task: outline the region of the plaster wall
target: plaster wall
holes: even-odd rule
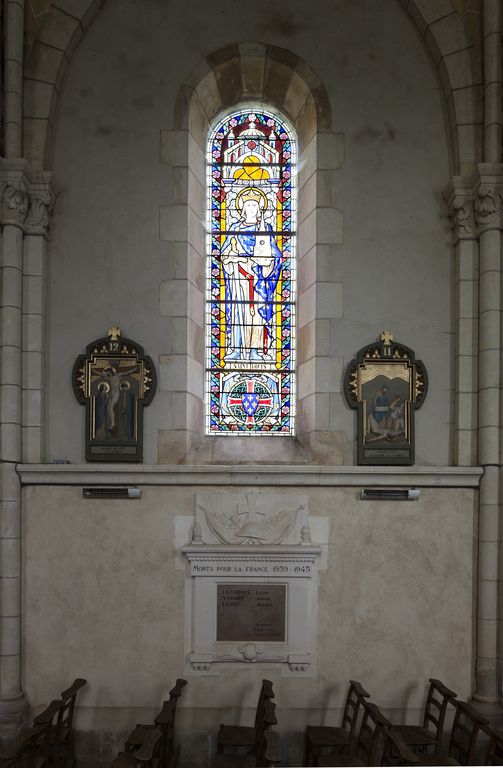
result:
[[[77,726],[82,733],[80,750],[106,761],[114,757],[125,733],[137,722],[153,716],[177,676],[189,679],[180,704],[178,730],[183,751],[196,756],[181,764],[200,765],[215,746],[211,740],[221,720],[251,722],[261,677],[271,677],[275,686],[279,729],[294,734],[288,743],[299,748],[305,724],[336,723],[350,677],[361,680],[376,702],[392,717],[420,718],[428,676],[439,677],[464,699],[472,691],[475,490],[467,488],[423,488],[418,502],[366,502],[359,500],[359,488],[289,488],[289,493],[308,493],[310,515],[328,519],[327,560],[327,570],[320,573],[318,667],[317,678],[283,677],[273,665],[250,664],[237,671],[223,671],[219,677],[197,677],[186,667],[184,639],[184,571],[175,566],[175,516],[194,516],[195,489],[190,487],[143,487],[140,500],[85,500],[78,486],[32,486],[24,489],[23,622],[23,687],[34,710],[42,708],[77,675],[89,679],[80,699]],[[263,487],[262,492],[279,492],[275,487]],[[213,490],[202,485],[197,491]]]
[[[83,457],[84,414],[70,390],[70,373],[74,359],[91,339],[102,336],[114,321],[120,324],[125,335],[141,343],[157,364],[180,347],[179,335],[188,331],[169,324],[165,306],[159,311],[160,287],[175,276],[176,258],[170,243],[159,239],[159,209],[176,201],[181,192],[172,168],[159,162],[161,131],[172,128],[175,99],[179,86],[207,53],[240,40],[258,40],[292,50],[312,67],[327,88],[332,108],[332,130],[345,136],[345,161],[337,176],[337,187],[327,193],[344,218],[344,242],[317,245],[319,278],[343,288],[341,317],[325,320],[322,306],[316,309],[332,355],[347,364],[359,348],[374,340],[385,327],[423,359],[430,377],[430,393],[416,424],[416,463],[446,466],[450,461],[451,417],[451,337],[450,240],[441,194],[448,179],[448,150],[439,87],[426,50],[399,2],[382,5],[370,1],[316,0],[308,6],[296,0],[287,5],[261,0],[245,6],[229,0],[213,5],[198,0],[184,5],[148,1],[148,14],[143,3],[108,0],[73,55],[59,103],[53,151],[54,180],[60,187],[49,250],[48,311],[47,460],[64,459],[78,463]],[[158,462],[158,434],[175,428],[176,413],[167,391],[160,391],[145,413],[145,461]],[[329,430],[352,442],[356,419],[342,398],[340,378],[329,372],[326,394]],[[203,382],[190,381],[190,391],[200,391]],[[345,460],[352,462],[351,446]]]

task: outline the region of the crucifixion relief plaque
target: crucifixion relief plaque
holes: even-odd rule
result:
[[[73,367],[72,380],[75,396],[80,403],[86,406],[85,456],[87,461],[106,462],[112,461],[129,462],[141,462],[143,458],[143,407],[150,404],[156,389],[156,372],[151,358],[145,355],[142,347],[132,340],[122,337],[119,326],[114,325],[110,329],[107,337],[100,338],[87,345],[85,354],[79,355]]]

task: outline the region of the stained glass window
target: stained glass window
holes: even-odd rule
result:
[[[206,430],[208,434],[295,434],[295,345],[295,208],[296,146],[293,132],[281,117],[262,108],[248,108],[227,115],[215,125],[209,136],[207,169],[208,211],[208,239],[206,343]]]

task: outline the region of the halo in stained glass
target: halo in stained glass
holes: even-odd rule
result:
[[[208,434],[270,434],[293,435],[295,427],[295,282],[296,144],[293,132],[284,119],[266,108],[250,106],[227,114],[214,125],[208,139],[207,180],[208,216],[206,302],[206,430]]]

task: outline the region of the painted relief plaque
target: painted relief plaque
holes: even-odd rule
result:
[[[286,642],[285,622],[286,614],[285,610],[286,602],[286,584],[217,584],[217,641],[236,642]]]
[[[141,462],[143,458],[143,407],[151,402],[156,390],[156,374],[151,358],[143,354],[143,348],[134,342],[121,336],[119,326],[112,326],[108,335],[87,345],[85,354],[78,357],[74,365],[72,376],[73,389],[78,401],[86,407],[85,457],[87,461],[106,462],[114,461],[127,462]]]
[[[411,349],[394,341],[392,333],[384,330],[379,341],[360,350],[347,368],[344,384],[346,398],[349,405],[357,410],[358,465],[413,465],[415,456],[414,431],[414,411],[422,405],[427,392],[427,374],[422,362],[416,359]]]

